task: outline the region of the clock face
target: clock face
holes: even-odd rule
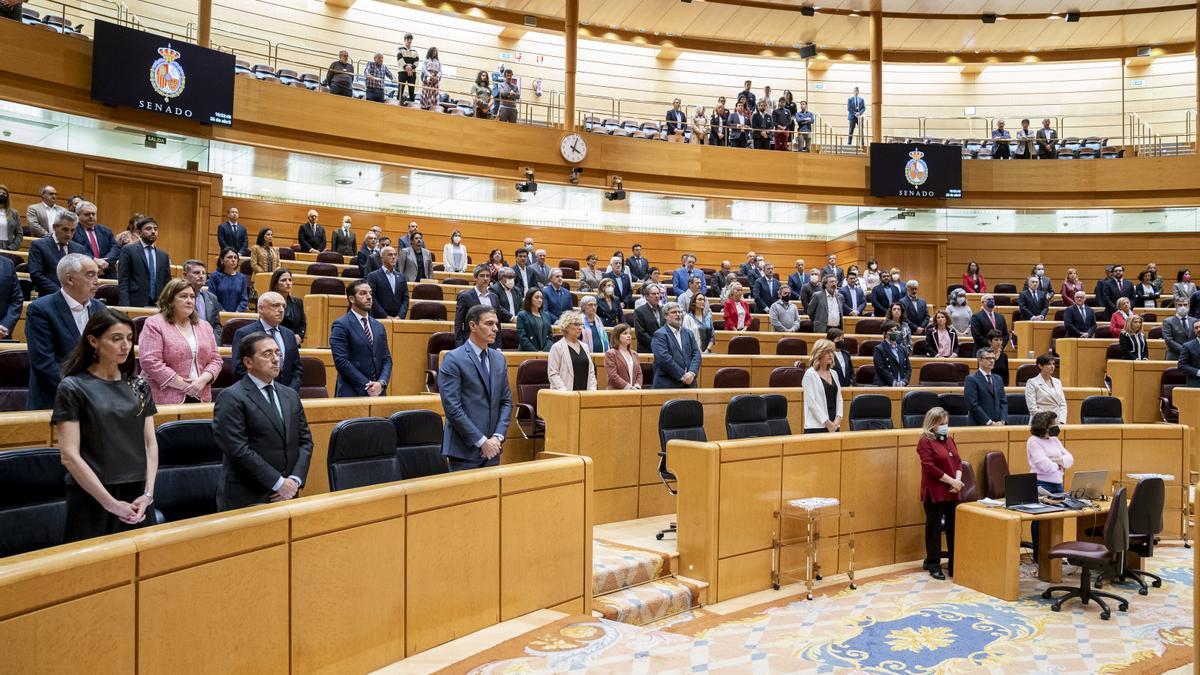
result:
[[[563,137],[560,143],[560,151],[562,156],[567,162],[578,163],[582,161],[586,157],[587,149],[586,143],[582,137],[578,134],[572,133]]]

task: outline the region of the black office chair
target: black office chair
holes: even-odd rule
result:
[[[894,425],[891,416],[891,401],[887,396],[878,394],[861,394],[852,398],[849,414],[849,431],[883,430],[893,429]]]
[[[785,396],[778,394],[767,394],[762,397],[766,403],[767,421],[771,436],[787,436],[792,434],[788,417],[788,403]]]
[[[343,420],[331,432],[328,451],[328,470],[330,490],[337,491],[396,481],[402,479],[396,445],[396,431],[391,421],[375,417]]]
[[[1027,401],[1023,393],[1007,393],[1008,409],[1008,413],[1007,426],[1024,426],[1030,423],[1031,416],[1027,406]]]
[[[949,416],[949,426],[954,427],[963,427],[972,425],[968,408],[965,401],[965,397],[961,394],[955,393],[943,393],[938,396],[940,405],[946,410]]]
[[[1084,399],[1081,406],[1081,424],[1123,424],[1122,408],[1120,399],[1112,396],[1098,396],[1089,396]]]
[[[1138,482],[1129,504],[1129,550],[1135,553],[1142,559],[1152,557],[1157,535],[1163,531],[1163,512],[1165,505],[1165,483],[1161,477],[1145,478]],[[1139,595],[1148,595],[1147,579],[1151,579],[1153,587],[1158,588],[1162,586],[1163,581],[1161,577],[1147,571],[1127,568],[1117,580],[1124,582],[1126,576],[1131,578],[1139,585]],[[1095,587],[1100,589],[1103,575],[1097,574]],[[1095,536],[1090,528],[1087,535]]]
[[[731,399],[727,405],[726,414],[727,439],[732,440],[770,436],[770,427],[767,421],[767,412],[766,403],[762,396],[756,395],[738,395]]]
[[[66,518],[65,487],[66,471],[57,448],[32,448],[0,452],[0,558],[63,544]]]
[[[1079,587],[1063,586],[1051,586],[1042,593],[1042,599],[1050,599],[1055,592],[1066,592],[1051,605],[1053,611],[1060,611],[1063,603],[1070,598],[1078,597],[1084,605],[1093,600],[1101,609],[1100,618],[1107,621],[1112,613],[1104,597],[1118,602],[1118,611],[1127,611],[1129,602],[1120,596],[1092,588],[1091,576],[1093,572],[1117,578],[1125,571],[1125,555],[1130,543],[1128,508],[1126,500],[1126,488],[1120,487],[1113,498],[1104,531],[1104,543],[1085,541],[1072,541],[1059,543],[1050,548],[1048,555],[1050,559],[1063,558],[1081,569]]]
[[[902,428],[922,428],[926,413],[931,409],[939,406],[939,399],[937,394],[929,391],[916,390],[905,393],[902,399]]]
[[[410,410],[396,412],[388,418],[394,428],[396,440],[396,451],[399,467],[400,479],[407,479],[449,473],[448,461],[441,451],[443,436],[443,420],[436,412],[429,410]]]
[[[666,450],[668,442],[673,439],[706,442],[707,437],[703,427],[704,419],[703,405],[695,399],[678,399],[668,401],[661,407],[658,427],[660,443],[658,474],[671,496],[677,495],[676,476],[668,470]],[[677,523],[672,522],[669,527],[656,534],[656,539],[662,540],[666,533],[677,533]]]
[[[159,466],[155,484],[153,517],[156,525],[219,512],[217,497],[223,478],[222,453],[214,440],[212,420],[179,420],[164,423],[156,429],[159,458]]]

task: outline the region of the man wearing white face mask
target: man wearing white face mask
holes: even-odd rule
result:
[[[820,270],[816,269],[809,271],[807,280],[800,292],[801,305],[805,308],[805,313],[811,316],[812,312],[809,308],[810,301],[814,295],[819,293],[822,289],[821,277]]]
[[[500,323],[515,323],[515,318],[522,306],[522,301],[519,293],[515,287],[515,274],[511,268],[505,267],[499,271],[497,282],[491,286],[491,291],[498,300],[495,307]]]
[[[1183,350],[1183,345],[1192,339],[1193,333],[1193,325],[1196,320],[1188,315],[1189,305],[1188,300],[1176,299],[1176,309],[1175,314],[1164,321],[1162,328],[1162,335],[1166,345],[1165,360],[1172,361],[1178,361],[1179,357]]]

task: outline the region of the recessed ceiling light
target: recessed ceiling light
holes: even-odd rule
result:
[[[352,181],[348,179],[337,179],[336,178],[335,183],[339,185],[348,185],[352,184]]]
[[[522,197],[518,197],[513,199],[514,204],[515,203],[524,203],[526,202],[526,198]]]

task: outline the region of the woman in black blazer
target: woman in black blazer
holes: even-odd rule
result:
[[[603,325],[607,327],[614,327],[618,324],[624,322],[624,310],[621,300],[615,294],[615,282],[610,278],[605,278],[600,282],[597,297],[597,313],[601,320]]]
[[[945,310],[940,310],[934,314],[933,318],[925,333],[924,348],[927,356],[931,357],[952,358],[957,357],[958,337],[948,314]]]
[[[1149,360],[1147,338],[1143,331],[1143,318],[1135,313],[1128,321],[1124,329],[1119,336],[1121,359],[1126,360]]]
[[[285,301],[285,313],[281,325],[287,327],[295,334],[298,344],[302,344],[306,334],[306,320],[302,298],[292,297],[292,274],[288,269],[280,267],[273,272],[269,286],[270,290],[281,294]]]
[[[844,333],[842,329],[836,328],[829,328],[826,333],[826,337],[834,343],[835,348],[834,361],[830,369],[838,375],[841,387],[848,387],[853,386],[854,370],[851,354],[845,348],[843,337]],[[802,368],[805,364],[802,359],[797,362],[797,366]]]

